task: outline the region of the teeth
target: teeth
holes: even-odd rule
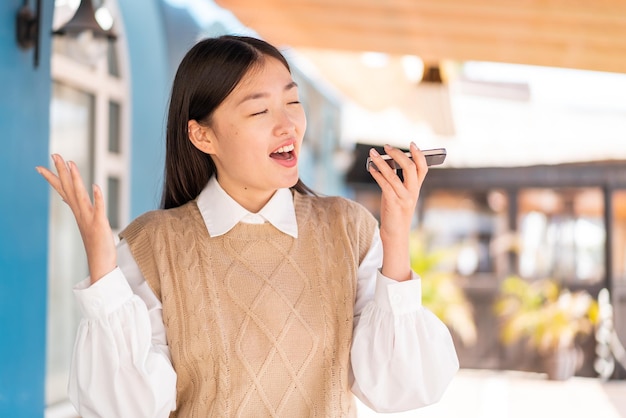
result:
[[[295,148],[293,144],[283,147],[281,147],[274,152],[275,153],[280,153],[293,151],[294,149]]]

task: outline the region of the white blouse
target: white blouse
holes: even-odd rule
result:
[[[168,417],[176,404],[176,374],[172,365],[162,317],[162,306],[142,275],[125,241],[118,243],[118,267],[93,285],[86,279],[75,287],[74,292],[79,306],[84,316],[80,323],[74,349],[68,390],[70,399],[82,417],[120,417],[147,418]],[[351,362],[354,379],[352,391],[362,402],[378,412],[400,412],[425,406],[438,401],[460,366],[449,331],[437,317],[421,305],[421,280],[414,272],[411,281],[397,282],[382,275],[379,270],[382,262],[382,245],[377,228],[370,248],[359,268],[356,300],[354,310],[354,331],[351,352]],[[296,216],[290,189],[280,189],[257,215],[249,213],[223,191],[213,178],[198,198],[198,206],[211,236],[216,236],[227,232],[239,222],[256,223],[269,222],[284,233],[297,237]]]

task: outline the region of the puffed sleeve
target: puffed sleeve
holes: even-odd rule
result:
[[[68,391],[71,402],[83,418],[98,417],[168,417],[176,404],[176,375],[170,360],[161,313],[161,304],[145,283],[126,246],[122,244],[118,249],[119,267],[92,285],[86,280],[78,284],[73,291],[83,315],[77,334],[71,366]]]
[[[351,361],[354,380],[352,390],[365,405],[378,412],[401,412],[426,406],[438,402],[459,368],[458,358],[449,330],[442,321],[421,304],[421,280],[414,272],[411,281],[397,282],[382,275],[378,269],[382,258],[382,247],[376,232],[370,251],[361,264],[358,275],[357,298],[355,305],[355,323],[351,353]]]

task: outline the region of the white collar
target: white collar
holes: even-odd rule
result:
[[[213,176],[197,198],[197,203],[209,233],[211,237],[222,235],[228,232],[239,222],[256,223],[267,221],[282,232],[297,239],[298,233],[295,211],[291,190],[286,188],[278,189],[269,201],[258,213],[254,214],[245,209],[224,191],[214,176]]]

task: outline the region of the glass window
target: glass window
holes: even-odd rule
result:
[[[438,191],[425,196],[421,229],[427,234],[430,244],[434,248],[457,248],[457,254],[455,270],[460,274],[466,276],[478,273],[492,273],[498,271],[502,267],[501,256],[506,254],[507,249],[499,249],[494,246],[507,234],[506,216],[508,205],[508,199],[504,192],[497,190],[486,192]]]
[[[120,189],[120,179],[115,177],[108,177],[107,182],[107,214],[111,228],[114,230],[121,228],[120,215],[120,200],[121,196]]]
[[[106,46],[107,48],[107,68],[109,76],[120,78],[120,71],[118,59],[117,43],[113,42],[107,42]]]
[[[565,282],[596,282],[602,280],[604,276],[605,227],[603,218],[604,204],[602,191],[597,188],[570,188],[566,189],[525,189],[519,193],[519,216],[518,221],[519,237],[519,272],[523,277],[534,278],[550,277]]]
[[[56,193],[50,193],[49,256],[49,265],[48,269],[49,283],[47,349],[47,368],[46,403],[51,404],[65,399],[71,352],[78,322],[78,314],[71,290],[74,285],[88,275],[88,269],[82,241],[72,214]],[[76,162],[86,184],[91,184],[93,176],[90,170],[92,165],[94,96],[55,81],[52,88],[50,153],[60,153],[65,159]]]
[[[120,143],[121,125],[120,127],[121,119],[121,109],[119,103],[113,101],[109,101],[109,133],[108,148],[109,152],[116,154],[120,153]]]

